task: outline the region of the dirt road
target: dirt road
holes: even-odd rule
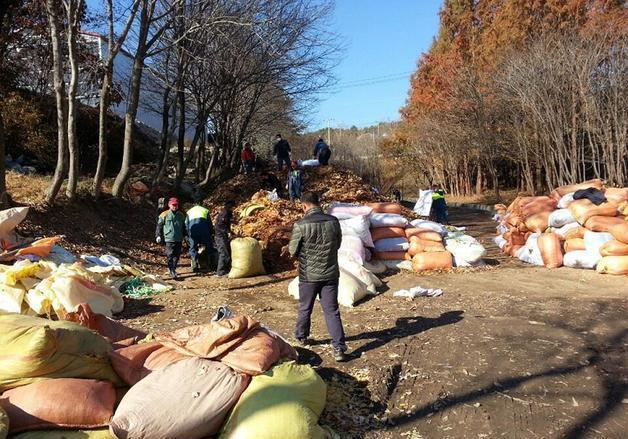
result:
[[[452,223],[465,226],[489,248],[488,267],[479,270],[423,275],[408,273],[387,276],[383,293],[351,309],[341,309],[353,360],[343,364],[333,363],[321,311],[315,310],[312,333],[318,344],[300,352],[303,360],[315,366],[328,383],[328,403],[321,422],[334,428],[342,438],[560,438],[564,437],[625,438],[628,430],[627,362],[628,324],[628,283],[625,277],[612,277],[585,270],[536,268],[502,256],[490,241],[495,227],[486,213],[453,210]],[[248,313],[284,335],[290,337],[296,314],[296,303],[287,295],[287,285],[294,273],[232,281],[187,275],[175,291],[146,301],[131,301],[121,317],[130,325],[152,331],[175,328],[208,320],[218,305],[226,304],[239,312]],[[391,297],[394,290],[417,285],[442,288],[444,296],[410,300]]]

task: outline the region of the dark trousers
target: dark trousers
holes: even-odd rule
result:
[[[286,169],[290,169],[291,165],[291,162],[290,157],[277,157],[278,167],[279,171],[283,169],[283,164],[287,165],[286,166]]]
[[[300,199],[301,197],[301,188],[296,185],[292,185],[289,190],[289,196],[291,201],[293,201],[296,199]]]
[[[231,260],[230,247],[230,243],[228,237],[223,235],[217,234],[215,238],[216,249],[218,253],[218,260],[216,272],[217,275],[222,275],[226,274],[230,270]]]
[[[340,315],[338,300],[338,280],[333,281],[311,282],[299,282],[299,306],[298,315],[295,332],[295,337],[299,339],[304,339],[308,337],[310,333],[311,321],[311,315],[316,297],[320,295],[320,300],[324,315],[328,331],[332,339],[332,346],[336,349],[346,352],[345,336]]]
[[[169,271],[175,271],[177,267],[181,255],[182,247],[182,242],[166,242],[165,245],[167,260]]]
[[[243,164],[245,174],[249,174],[253,172],[254,167],[255,163],[254,160],[246,160],[248,161],[244,161]]]
[[[201,245],[205,246],[205,251],[207,255],[215,253],[215,250],[212,242],[205,240],[199,240],[189,237],[188,244],[189,242],[189,252],[190,256],[195,263],[198,263],[199,253],[199,248]]]

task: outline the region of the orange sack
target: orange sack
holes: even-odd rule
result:
[[[527,239],[526,234],[519,231],[515,229],[504,234],[504,238],[510,243],[513,245],[525,245]]]
[[[549,224],[549,216],[551,212],[545,211],[547,212],[541,212],[533,215],[527,218],[525,222],[527,229],[533,232],[542,233],[548,228]]]
[[[512,245],[508,250],[508,252],[509,256],[513,257],[517,257],[517,255],[520,249],[524,247],[523,245]]]
[[[452,254],[447,251],[443,252],[419,253],[412,258],[412,267],[415,272],[427,270],[448,269],[452,268],[453,262]]]
[[[95,428],[107,426],[113,414],[116,400],[116,392],[111,382],[88,379],[58,378],[44,380],[5,391],[0,399],[0,404],[10,418],[9,432],[14,433],[30,430],[42,430],[62,428],[78,429],[87,428]]]
[[[17,253],[17,256],[26,255],[35,255],[44,258],[48,256],[51,251],[53,246],[64,237],[60,236],[54,236],[40,239],[30,244],[28,247],[20,249]]]
[[[186,359],[191,357],[186,355],[179,352],[173,348],[163,346],[151,353],[147,358],[143,365],[148,371],[153,371],[161,369],[165,367],[170,364]]]
[[[425,240],[420,239],[418,236],[412,236],[410,239],[410,246],[408,250],[408,255],[413,256],[421,252],[444,252],[445,248],[442,242],[438,242]]]
[[[628,243],[628,222],[620,217],[591,216],[587,221],[585,225],[587,229],[598,232],[607,232],[612,234],[615,239],[623,243]]]
[[[374,259],[379,260],[402,260],[406,259],[406,252],[404,251],[394,251],[390,252],[374,252]]]
[[[564,245],[565,254],[572,251],[583,250],[585,250],[586,249],[584,241],[584,239],[580,238],[572,238],[574,239],[565,240]]]
[[[612,240],[605,243],[600,247],[600,254],[603,256],[628,256],[628,244],[616,240]]]
[[[628,275],[628,256],[603,256],[600,260],[596,268],[597,273],[602,273],[618,275]]]
[[[390,238],[402,237],[406,237],[405,229],[401,227],[392,227],[388,226],[386,227],[380,227],[371,229],[371,236],[373,241]]]
[[[555,189],[556,191],[561,197],[567,194],[575,191],[592,187],[597,189],[602,190],[603,186],[602,180],[598,179],[593,179],[578,184],[568,185],[562,186]]]
[[[77,311],[69,313],[64,316],[64,320],[70,321],[81,325],[97,332],[108,340],[111,344],[130,345],[144,338],[148,334],[126,326],[119,322],[104,315],[93,312],[88,303],[82,303],[78,306]]]
[[[537,241],[544,264],[548,268],[557,268],[563,265],[563,254],[560,240],[558,235],[554,233],[544,233],[539,236]]]
[[[610,202],[619,206],[622,203],[628,201],[628,187],[624,188],[606,188],[604,192],[606,199]]]
[[[599,205],[596,205],[587,199],[580,199],[572,202],[568,207],[573,217],[577,220],[579,224],[584,225],[589,218],[593,216],[607,216],[612,217],[617,215],[617,207],[610,203],[606,202]]]
[[[442,242],[443,240],[442,236],[437,232],[433,231],[428,231],[426,232],[421,232],[414,235],[415,236],[422,240],[437,242]]]
[[[391,202],[380,202],[378,203],[368,203],[367,206],[371,208],[375,213],[381,213],[402,214],[402,208],[400,204]]]
[[[423,227],[411,227],[405,229],[405,235],[409,240],[412,236],[416,236],[424,232],[431,232],[434,230]]]
[[[577,238],[583,238],[585,233],[587,229],[581,226],[579,226],[570,229],[566,232],[564,238],[565,240]]]
[[[125,383],[131,386],[135,384],[150,373],[151,370],[145,367],[145,363],[148,357],[154,352],[163,346],[157,342],[151,342],[149,343],[143,343],[117,349],[110,353],[110,358],[113,369]]]
[[[538,197],[534,197],[534,199],[526,203],[521,206],[521,213],[524,218],[527,218],[533,215],[543,212],[551,212],[556,209],[557,205],[557,201],[551,197],[543,196]]]

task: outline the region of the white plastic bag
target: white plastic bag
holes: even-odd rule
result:
[[[563,227],[565,225],[573,223],[577,223],[576,219],[572,215],[569,209],[557,209],[550,213],[549,218],[549,226],[557,228]]]
[[[388,238],[382,239],[375,241],[374,246],[375,250],[379,252],[404,251],[409,248],[409,243],[407,238],[401,237],[397,237],[393,238]]]
[[[375,228],[382,227],[406,227],[408,224],[408,220],[403,216],[398,214],[382,213],[373,213],[370,218],[371,227]]]
[[[524,262],[529,263],[534,265],[543,266],[544,264],[540,250],[537,241],[540,235],[539,233],[532,233],[528,238],[524,247],[519,250],[518,258]]]
[[[370,221],[368,216],[358,215],[347,219],[341,220],[340,223],[343,239],[347,236],[351,235],[359,237],[364,245],[364,246],[373,248],[374,244],[370,232]]]
[[[580,223],[574,222],[576,223],[569,223],[559,228],[554,229],[554,232],[563,238],[565,238],[566,235],[568,231],[574,228],[580,227]]]
[[[585,248],[586,252],[587,252],[599,255],[599,251],[601,246],[607,242],[614,240],[613,235],[607,232],[595,232],[587,230],[584,235],[584,240]]]
[[[507,244],[507,240],[501,235],[499,235],[493,238],[493,242],[501,249]]]
[[[367,286],[352,274],[342,268],[341,267],[338,290],[338,303],[343,306],[348,307],[353,307],[354,304],[363,298],[368,294]],[[291,296],[298,300],[299,298],[299,278],[297,277],[288,285],[288,291]],[[320,296],[316,299],[320,300]]]
[[[417,215],[427,217],[429,216],[432,204],[432,198],[433,190],[419,190],[419,195],[417,201],[414,206],[413,211],[417,213]]]
[[[591,269],[595,269],[598,263],[601,258],[599,251],[595,253],[584,250],[578,250],[565,253],[563,257],[563,265],[568,267],[575,268]]]
[[[29,209],[28,207],[16,207],[0,211],[0,237],[8,234],[14,230],[16,226],[20,224],[26,217]]]
[[[410,222],[413,227],[418,228],[428,229],[439,233],[443,236],[447,235],[448,231],[447,231],[446,227],[439,223],[425,220],[417,219]]]
[[[309,160],[304,160],[300,162],[300,165],[303,167],[316,167],[320,166],[318,159],[307,159]]]
[[[276,189],[273,189],[273,191],[268,192],[267,197],[268,200],[272,202],[276,201],[280,199],[279,197]]]
[[[570,192],[572,193],[568,193],[563,196],[562,196],[557,205],[558,209],[566,209],[574,200],[573,195],[574,197],[574,192]]]
[[[486,250],[476,239],[469,235],[461,235],[454,238],[445,238],[445,247],[453,256],[455,266],[464,267],[473,266],[482,262],[482,258],[486,255]]]

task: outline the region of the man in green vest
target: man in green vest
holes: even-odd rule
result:
[[[166,248],[166,253],[169,272],[173,279],[178,280],[179,278],[176,270],[181,253],[183,240],[187,234],[185,223],[186,217],[179,209],[179,203],[178,199],[173,197],[169,199],[168,205],[169,209],[161,213],[159,216],[156,229],[156,242],[159,244],[164,243]]]
[[[186,218],[186,228],[188,236],[189,250],[192,262],[192,272],[200,272],[199,253],[199,248],[201,245],[205,247],[205,253],[210,259],[215,257],[216,251],[213,244],[214,229],[209,210],[202,206],[202,199],[195,200],[195,205],[187,211]]]

